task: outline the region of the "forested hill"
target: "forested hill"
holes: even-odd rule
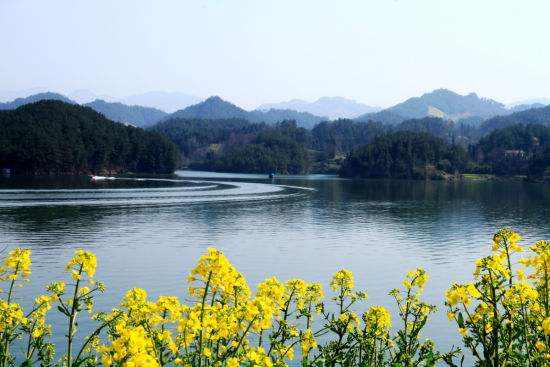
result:
[[[295,121],[284,121],[274,125],[270,125],[261,130],[245,144],[234,144],[228,145],[221,155],[208,155],[201,164],[196,164],[195,167],[201,169],[225,172],[242,172],[265,173],[275,172],[285,174],[300,174],[310,172],[310,156],[307,148],[310,144],[309,139],[309,131],[303,128],[297,127]]]
[[[154,129],[166,135],[177,144],[180,149],[185,164],[193,168],[231,172],[248,172],[267,173],[271,172],[286,173],[308,173],[310,168],[310,161],[308,151],[310,144],[310,133],[307,129],[297,127],[295,122],[286,121],[272,125],[261,123],[252,123],[247,120],[241,119],[208,120],[194,119],[172,119],[155,125]]]
[[[406,178],[439,178],[453,176],[458,173],[492,174],[498,176],[523,176],[530,180],[550,182],[550,128],[539,124],[516,124],[505,128],[495,130],[474,144],[466,146],[436,137],[430,134],[407,131],[400,131],[377,137],[370,143],[351,152],[343,163],[340,173],[348,177],[383,177]]]
[[[442,174],[452,174],[456,172],[463,172],[468,162],[468,157],[466,152],[462,147],[448,144],[445,140],[426,133],[420,133],[408,131],[399,131],[375,138],[370,144],[352,151],[345,160],[340,170],[341,176],[350,177],[382,178],[386,177],[411,179],[440,178]]]
[[[542,125],[532,124],[515,124],[502,129],[495,130],[480,140],[473,150],[474,155],[479,163],[489,168],[492,173],[499,175],[509,175],[520,174],[539,178],[549,175],[547,171],[550,167],[550,128]]]
[[[113,122],[90,108],[57,101],[48,100],[25,105],[14,110],[0,111],[0,168],[10,168],[17,173],[40,174],[71,174],[137,172],[152,173],[172,173],[178,164],[179,155],[177,147],[161,134]]]
[[[208,155],[215,154],[222,150],[228,145],[232,145],[245,144],[260,131],[266,128],[266,124],[255,124],[243,119],[224,119],[212,120],[190,119],[172,119],[158,123],[153,129],[165,135],[179,147],[185,164],[203,160]]]

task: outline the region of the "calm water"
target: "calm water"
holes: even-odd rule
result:
[[[399,287],[404,273],[417,266],[425,267],[431,276],[424,298],[439,305],[450,282],[470,279],[475,258],[488,254],[490,240],[496,228],[507,226],[517,229],[528,242],[543,238],[550,239],[550,186],[514,182],[431,182],[415,181],[343,180],[330,176],[297,176],[279,177],[271,182],[263,176],[178,172],[180,178],[175,180],[105,180],[93,183],[86,178],[44,179],[0,179],[0,246],[10,248],[24,246],[33,250],[33,282],[19,294],[20,301],[28,304],[49,280],[64,278],[63,266],[75,249],[84,248],[98,254],[99,267],[96,278],[107,283],[108,291],[98,302],[96,309],[109,310],[127,289],[136,286],[143,287],[153,296],[164,294],[184,296],[186,275],[209,245],[220,248],[252,284],[274,275],[283,280],[296,277],[328,284],[331,274],[341,268],[348,268],[355,274],[357,286],[369,292],[368,305],[392,305],[387,293],[392,287]],[[443,348],[457,342],[455,327],[445,317],[443,307],[424,335],[433,338]]]

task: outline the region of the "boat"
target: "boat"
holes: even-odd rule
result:
[[[90,177],[92,181],[109,180],[114,180],[115,178],[116,177],[99,176],[95,175],[91,175]]]

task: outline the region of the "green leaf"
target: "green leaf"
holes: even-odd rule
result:
[[[458,313],[457,322],[460,328],[464,328],[464,320],[463,316],[461,312]]]
[[[58,305],[57,308],[59,311],[67,316],[69,316],[68,312],[62,307],[63,306]]]

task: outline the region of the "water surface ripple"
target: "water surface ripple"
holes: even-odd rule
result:
[[[208,246],[215,246],[223,251],[253,286],[267,277],[275,275],[282,280],[297,277],[328,284],[331,274],[342,267],[354,271],[357,288],[364,288],[370,294],[368,305],[392,305],[387,293],[391,288],[400,286],[403,273],[417,266],[425,267],[431,277],[424,297],[441,307],[444,292],[452,281],[465,281],[471,276],[476,258],[488,254],[492,235],[498,227],[512,227],[520,231],[528,243],[542,238],[550,239],[550,190],[548,186],[515,182],[439,182],[372,180],[342,180],[332,176],[281,176],[272,181],[261,175],[216,174],[184,171],[175,179],[121,179],[90,182],[89,178],[30,179],[8,178],[0,179],[0,248],[28,247],[33,250],[33,282],[18,295],[19,300],[28,305],[49,280],[64,278],[63,266],[76,248],[84,248],[97,253],[99,266],[96,278],[107,283],[108,291],[98,302],[97,309],[107,310],[119,302],[123,293],[131,287],[143,287],[154,297],[161,294],[177,295],[184,299],[186,275]],[[432,321],[425,334],[445,347],[458,342],[454,328],[441,311]]]

